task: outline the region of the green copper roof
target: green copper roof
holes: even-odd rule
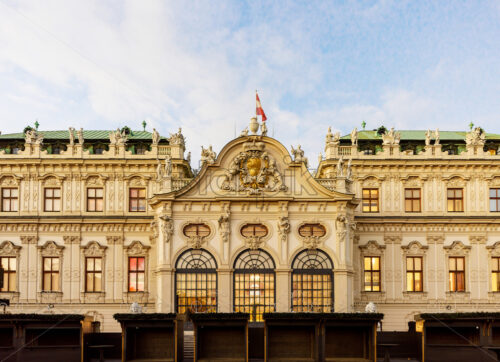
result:
[[[109,139],[110,130],[84,130],[83,135],[85,140],[105,140]],[[38,131],[38,133],[43,135],[45,140],[69,140],[69,130],[62,130],[60,131]],[[152,140],[152,133],[145,131],[132,131],[128,138],[130,140]],[[5,139],[24,139],[24,134],[20,132],[21,133],[5,134],[0,135],[0,140]],[[75,139],[77,139],[76,130],[75,132]],[[162,139],[166,139],[164,136]]]
[[[401,136],[401,140],[410,141],[425,141],[425,133],[428,131],[422,130],[396,130],[396,132],[399,132]],[[439,131],[440,140],[454,141],[452,140],[461,141],[465,141],[466,136],[467,132],[453,131]],[[358,140],[380,140],[383,138],[378,135],[376,131],[366,131],[358,131]],[[498,134],[486,133],[486,140],[500,140],[500,135]],[[350,134],[344,136],[342,136],[341,139],[346,140],[350,140]],[[433,133],[433,130],[430,131]]]

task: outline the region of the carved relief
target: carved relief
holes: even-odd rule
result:
[[[239,191],[247,192],[250,194],[257,194],[263,191],[271,191],[286,190],[287,188],[283,183],[283,178],[277,167],[276,161],[265,151],[265,145],[261,142],[257,142],[254,138],[252,142],[247,142],[243,145],[245,152],[241,152],[234,157],[226,173],[222,188],[224,190]],[[235,177],[239,174],[239,178]]]
[[[218,218],[219,233],[223,242],[225,242],[225,243],[229,241],[230,231],[230,214],[228,209],[222,212],[224,213]]]
[[[360,245],[359,248],[361,251],[363,255],[381,255],[383,254],[386,247],[387,246],[378,244],[378,242],[374,240],[370,240],[364,245]]]
[[[110,245],[123,245],[124,241],[123,236],[106,236],[107,244]]]
[[[63,251],[65,247],[57,245],[54,241],[48,241],[43,245],[38,247],[42,256],[47,257],[60,257],[63,255]]]
[[[500,241],[496,241],[493,245],[486,246],[486,250],[487,249],[490,256],[500,256]]]
[[[133,241],[130,245],[125,248],[126,254],[130,256],[146,256],[150,248],[150,246],[143,245],[140,241]]]
[[[418,241],[411,241],[408,245],[402,246],[401,247],[402,250],[405,255],[421,255],[425,254],[428,249],[428,245],[423,245]]]
[[[444,249],[446,254],[452,256],[462,256],[468,254],[471,248],[472,247],[464,244],[460,241],[454,241],[451,245],[447,246],[444,246],[443,249]]]
[[[32,244],[37,244],[38,240],[38,236],[32,235],[20,235],[21,243],[25,245]]]
[[[0,256],[18,256],[20,253],[21,247],[14,244],[10,241],[3,241],[0,245]]]
[[[174,230],[173,220],[170,216],[166,215],[162,215],[159,217],[161,220],[161,227],[165,243],[170,243]]]
[[[299,225],[297,230],[298,232],[298,238],[302,241],[305,248],[310,249],[315,249],[319,247],[324,241],[327,237],[327,230],[325,225],[319,222],[319,220],[313,219],[315,220],[303,222]],[[317,228],[318,232],[319,233],[307,232],[307,227],[312,227]]]
[[[281,243],[286,243],[288,238],[288,235],[290,231],[290,225],[289,218],[286,216],[280,216],[277,224],[277,228]]]
[[[348,220],[345,215],[338,215],[336,219],[336,232],[337,242],[344,242],[346,237],[347,232]]]
[[[69,245],[72,244],[80,244],[80,240],[81,241],[79,236],[63,236],[64,245],[65,244]]]
[[[104,257],[107,247],[99,244],[99,243],[95,241],[91,241],[85,246],[81,246],[81,248],[85,257]]]

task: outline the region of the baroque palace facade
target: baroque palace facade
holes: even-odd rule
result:
[[[253,321],[259,321],[263,312],[281,311],[342,312],[362,311],[371,300],[384,315],[383,330],[402,330],[420,312],[497,310],[500,299],[500,176],[499,135],[487,134],[479,128],[466,132],[363,130],[343,137],[328,130],[324,154],[314,175],[307,168],[307,160],[300,146],[289,152],[280,142],[266,135],[267,130],[253,118],[248,129],[227,144],[217,156],[211,147],[202,150],[202,168],[194,175],[181,130],[167,138],[155,132],[122,130],[112,131],[39,131],[27,128],[24,133],[0,135],[0,261],[5,273],[0,298],[10,300],[9,312],[78,312],[101,324],[101,331],[120,330],[111,315],[128,310],[135,301],[147,312],[249,312]]]

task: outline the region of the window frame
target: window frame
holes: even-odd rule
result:
[[[466,292],[467,288],[466,287],[466,260],[465,256],[448,256],[448,286],[449,292]],[[457,276],[461,274],[463,275],[463,289],[461,290],[458,289],[458,284],[459,284]],[[460,258],[463,262],[463,270],[458,270],[457,262]],[[452,259],[455,260],[455,268],[453,271],[450,266],[450,262]],[[454,282],[453,288],[452,285],[452,281],[451,276],[454,275],[456,276],[453,278]]]
[[[421,188],[406,188],[405,187],[404,192],[405,212],[410,213],[421,213],[422,211],[422,192]],[[414,210],[414,205],[413,201],[416,201],[414,200],[418,200],[418,210]],[[411,209],[412,210],[408,210],[407,205],[407,201],[410,201]],[[411,197],[408,198],[406,194],[408,190],[409,191],[411,192]],[[418,190],[418,198],[414,197],[414,192]]]
[[[489,190],[489,212],[500,212],[500,188],[492,187],[490,187]],[[491,207],[491,202],[494,200],[496,204],[496,210],[492,210]],[[495,190],[495,197],[492,197],[491,195],[491,191],[494,190]]]
[[[491,260],[491,264],[495,264],[493,261],[496,261],[496,269],[494,269],[492,265],[490,275],[491,287],[491,291],[495,293],[499,293],[500,291],[500,256],[492,256],[490,260]],[[496,288],[494,287],[493,280],[493,275],[496,275]]]
[[[300,225],[297,230],[298,233],[300,237],[304,238],[315,237],[321,238],[325,236],[327,232],[327,230],[325,226],[320,223],[314,223],[308,222],[310,223],[305,223]],[[307,231],[306,235],[302,234],[304,230],[308,230]],[[321,230],[321,235],[318,235],[317,231]]]
[[[87,187],[86,190],[86,212],[104,212],[105,205],[104,202],[104,195],[105,195],[103,187],[95,187],[91,186],[93,187]],[[98,211],[96,206],[98,200],[102,200],[102,204],[101,205],[102,209]],[[90,210],[89,200],[90,201],[94,201],[94,210]],[[95,196],[97,194],[96,190],[102,190],[102,196],[100,197]],[[89,192],[90,190],[94,190],[94,196],[90,196],[89,197]]]
[[[42,292],[61,292],[61,258],[57,256],[42,256]],[[45,283],[45,277],[46,273],[50,275],[50,288],[47,288],[47,285]],[[56,284],[56,289],[54,289],[53,280],[52,276],[57,274],[58,278],[58,282]],[[49,259],[51,260],[50,265],[50,270],[45,270],[45,261]],[[57,266],[57,270],[54,270],[54,265],[53,260],[58,259]]]
[[[420,293],[424,291],[424,261],[422,256],[407,255],[405,259],[406,265],[406,291],[413,293]],[[416,285],[416,280],[415,275],[420,274],[420,288],[421,289],[417,290]],[[408,274],[412,275],[412,290],[410,290],[408,283]],[[415,259],[420,259],[420,269],[415,269]],[[410,258],[413,262],[412,263],[412,269],[408,269],[408,261]]]
[[[366,188],[362,188],[362,194],[361,211],[364,213],[379,213],[380,211],[380,192],[379,188],[367,187]],[[368,203],[368,209],[369,210],[365,211],[365,201],[369,202]],[[374,192],[375,190],[377,195],[376,198],[372,197],[372,192]],[[372,206],[372,201],[376,201],[376,206]],[[368,198],[365,197],[365,191],[368,191]],[[373,209],[376,207],[376,210]]]
[[[19,212],[19,187],[2,187],[1,190],[1,212]],[[9,210],[5,210],[4,207],[4,200],[8,200],[9,202]],[[16,190],[17,191],[17,195],[16,197],[12,197],[12,190]],[[9,196],[4,196],[4,191],[6,191],[9,190],[10,192]],[[14,200],[16,201],[16,206],[18,206],[14,209],[13,210],[12,204]]]
[[[380,255],[363,255],[363,286],[362,291],[365,292],[377,292],[377,293],[382,291],[382,272],[381,274],[382,267],[381,263],[382,259]],[[370,267],[373,268],[373,259],[378,259],[378,269],[366,269],[366,265],[365,260],[366,258],[370,258]],[[379,280],[378,285],[378,290],[374,290],[375,284],[374,285],[373,274],[378,273]],[[370,275],[370,289],[367,289],[366,280],[366,275],[368,272]]]
[[[446,197],[447,195],[447,212],[452,212],[454,213],[459,212],[464,212],[465,208],[464,205],[464,188],[456,187],[458,188],[447,188]],[[456,197],[456,191],[461,191],[461,196],[460,198]],[[460,201],[461,208],[459,211],[457,208],[457,201]],[[454,202],[453,203],[453,210],[450,210],[450,201]],[[449,193],[451,191],[455,192],[454,193],[453,197],[450,198]]]
[[[61,212],[62,208],[62,192],[61,187],[44,187],[43,190],[43,211],[46,212]],[[55,200],[59,200],[59,209],[57,210],[54,209],[54,202]],[[51,200],[52,208],[52,210],[47,210],[47,200]],[[59,196],[57,197],[53,197],[55,189],[59,191]],[[51,190],[52,192],[52,196],[48,197],[47,195],[47,191],[48,191]]]
[[[134,212],[132,213],[141,212],[146,212],[147,210],[147,202],[146,204],[147,196],[147,188],[145,187],[129,187],[128,198],[128,212]],[[132,193],[133,191],[137,191],[139,196],[141,191],[144,191],[144,196],[143,198],[138,196],[136,197],[132,197]],[[140,206],[142,200],[144,203],[144,210],[140,210]],[[133,202],[137,202],[137,206],[136,204],[133,208]]]
[[[127,271],[128,275],[127,282],[127,292],[130,293],[134,293],[145,292],[147,288],[146,287],[146,256],[128,256],[127,259]],[[136,259],[136,265],[139,265],[138,261],[140,260],[138,259],[143,259],[143,270],[139,270],[139,269],[132,271],[130,268],[130,263],[131,259]],[[139,274],[142,274],[144,283],[143,288],[142,290],[138,290],[139,281],[138,278]],[[136,290],[131,290],[131,277],[133,273],[135,276],[135,284]]]
[[[103,292],[103,266],[104,258],[101,256],[85,256],[85,292],[88,293],[98,293]],[[100,290],[96,290],[95,283],[95,278],[96,274],[100,274],[101,280],[101,285]],[[93,283],[93,290],[89,290],[88,279],[88,274],[92,275]],[[90,271],[88,269],[88,262],[89,258],[93,260],[93,264],[94,270]],[[95,261],[96,259],[100,259],[100,270],[98,271],[95,270]]]
[[[2,288],[0,288],[0,293],[18,292],[17,284],[17,280],[18,258],[15,256],[3,255],[5,256],[0,256],[0,268],[2,265],[3,259],[7,259],[8,269],[3,268],[4,276],[4,284]],[[11,280],[10,275],[14,275],[13,288],[11,286]],[[12,259],[14,262],[14,270],[11,269],[11,263]]]

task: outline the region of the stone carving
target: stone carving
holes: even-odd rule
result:
[[[75,145],[74,144],[75,137],[74,133],[75,129],[73,127],[69,127],[69,141],[71,146]]]
[[[21,247],[15,245],[11,242],[9,241],[5,241],[0,244],[0,255],[3,256],[15,256],[19,255]]]
[[[377,308],[375,304],[371,300],[365,307],[365,312],[368,313],[377,313]]]
[[[343,157],[341,155],[337,163],[336,173],[337,177],[343,177],[344,175],[343,167],[344,163]]]
[[[413,241],[408,244],[409,245],[403,246],[401,246],[401,248],[405,254],[416,255],[421,255],[425,253],[428,248],[428,246],[427,245],[423,245],[419,242],[417,241]]]
[[[249,236],[251,237],[246,237],[244,238],[245,246],[250,249],[252,250],[256,250],[260,248],[263,242],[263,238],[259,236]]]
[[[347,234],[347,229],[348,221],[345,215],[338,215],[336,219],[336,230],[337,242],[344,242]]]
[[[244,137],[248,136],[248,133],[249,131],[247,126],[240,134],[240,137]]]
[[[439,145],[440,143],[440,139],[439,128],[437,128],[434,133],[434,136],[435,140],[434,145]]]
[[[209,145],[208,149],[205,149],[202,145],[201,158],[201,162],[204,163],[211,164],[215,163],[216,157],[216,153],[213,151],[212,146],[213,145]]]
[[[188,152],[186,159],[187,163],[190,164],[191,160],[191,152]]]
[[[139,304],[138,302],[133,302],[130,307],[130,312],[134,314],[137,314],[142,313],[142,308]]]
[[[77,137],[80,145],[83,146],[84,143],[83,128],[80,128],[79,132],[78,130],[77,133]]]
[[[179,145],[184,147],[185,145],[185,138],[182,134],[182,130],[183,129],[179,128],[177,133],[171,134],[170,133],[169,142],[172,145]]]
[[[267,136],[267,134],[268,130],[265,122],[262,122],[260,126],[261,130],[261,135],[263,136]]]
[[[158,145],[158,144],[160,140],[160,135],[158,131],[154,128],[153,127],[152,138],[152,144],[154,145]]]
[[[346,173],[346,178],[347,180],[351,180],[352,178],[352,159],[349,159],[348,161]]]
[[[110,235],[106,236],[107,244],[110,245],[123,245],[124,240],[123,237],[124,236],[108,236]]]
[[[225,210],[222,215],[221,214],[218,220],[219,230],[219,231],[222,241],[225,243],[229,241],[230,231],[230,214],[228,210]]]
[[[166,178],[170,178],[172,175],[172,162],[171,157],[167,155],[165,159],[164,173],[164,177]]]
[[[128,255],[145,256],[150,248],[151,247],[143,245],[141,242],[136,240],[131,243],[126,249],[127,256]]]
[[[288,235],[290,231],[290,225],[289,218],[286,216],[280,216],[277,224],[278,228],[278,232],[280,239],[283,243],[287,242]]]
[[[65,245],[77,244],[81,244],[80,243],[81,240],[79,236],[71,236],[65,235],[67,236],[63,236],[63,240]]]
[[[122,132],[118,129],[115,131],[110,132],[109,137],[111,146],[112,145],[125,145],[126,141],[127,143],[128,138],[127,134],[124,132]]]
[[[425,144],[426,146],[430,146],[431,142],[431,131],[429,130],[427,130],[425,134]]]
[[[251,194],[257,194],[263,191],[273,191],[286,190],[281,173],[279,171],[276,162],[264,149],[264,144],[253,139],[252,143],[247,141],[244,145],[245,152],[241,152],[234,157],[226,171],[225,178],[221,189],[242,192],[247,192]],[[240,179],[235,179],[238,174]]]
[[[157,240],[159,236],[158,223],[156,220],[152,220],[150,224],[150,227],[153,233],[153,239]]]
[[[325,140],[326,144],[333,142],[333,134],[331,130],[331,127],[328,127],[328,132],[327,130],[326,138]]]
[[[480,127],[476,127],[472,131],[467,133],[466,135],[466,139],[465,139],[467,146],[478,146],[483,147],[485,143],[485,139],[486,135],[482,130]]]
[[[374,255],[382,255],[386,247],[385,245],[380,245],[377,241],[373,240],[369,240],[367,244],[364,245],[360,245],[359,248],[362,252],[362,254],[367,255],[369,254]]]
[[[293,161],[296,162],[304,162],[307,168],[308,166],[308,161],[307,157],[304,156],[304,152],[301,148],[301,147],[300,143],[297,148],[296,150],[292,145],[291,147],[291,152],[293,156]]]
[[[64,246],[59,246],[53,241],[48,241],[42,246],[38,246],[38,250],[39,248],[42,256],[46,256],[59,257],[63,255]]]
[[[395,131],[393,126],[388,133],[386,133],[382,134],[382,140],[384,145],[398,145],[400,142],[400,133]]]
[[[351,142],[353,146],[357,146],[358,144],[358,131],[355,127],[351,133]]]
[[[28,144],[37,144],[39,145],[43,143],[43,139],[44,137],[43,135],[38,133],[35,129],[29,129],[25,134],[25,143]]]
[[[463,242],[459,241],[454,241],[451,245],[447,246],[443,246],[443,248],[447,254],[451,255],[455,255],[462,256],[466,254],[471,250],[471,246],[465,245]]]
[[[99,243],[95,241],[91,241],[85,246],[80,246],[83,251],[84,256],[89,257],[103,257],[107,248],[106,246],[103,246],[99,244]]]
[[[163,234],[164,240],[166,243],[170,242],[172,236],[174,231],[173,219],[169,216],[167,215],[163,215],[159,217],[162,221],[162,226],[161,226]]]

